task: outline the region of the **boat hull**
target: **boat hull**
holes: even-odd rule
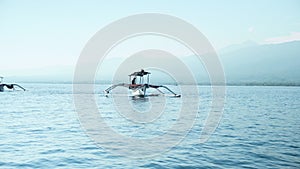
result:
[[[139,88],[133,89],[131,89],[132,96],[139,97],[145,97],[146,93],[146,88],[147,90],[146,86],[144,86]]]

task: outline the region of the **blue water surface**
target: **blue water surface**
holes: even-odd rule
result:
[[[193,168],[300,168],[300,87],[232,86],[227,87],[223,117],[217,129],[206,143],[199,143],[199,137],[211,105],[211,92],[209,86],[198,86],[200,102],[197,118],[193,127],[184,140],[168,151],[148,158],[130,158],[107,150],[103,148],[88,136],[80,124],[80,120],[75,110],[72,89],[72,84],[22,84],[28,91],[0,92],[0,168],[138,168],[180,168],[184,167]],[[132,125],[125,124],[124,119],[109,118],[115,111],[112,98],[104,96],[101,91],[108,85],[97,85],[95,98],[104,117],[108,117],[107,123],[113,123],[112,127],[118,132],[129,135],[134,131],[131,137],[152,137],[160,135],[165,126],[161,122],[150,126],[152,132],[142,132],[143,130],[131,129]],[[166,99],[168,114],[160,117],[167,119],[178,117],[176,113],[180,108],[177,99],[159,96],[153,100]],[[146,106],[150,102],[131,100],[132,106],[137,109]]]

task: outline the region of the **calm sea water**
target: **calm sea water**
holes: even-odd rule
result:
[[[0,93],[0,168],[138,168],[179,168],[183,167],[196,168],[300,168],[300,87],[257,87],[253,86],[241,87],[227,87],[227,95],[224,114],[219,126],[207,142],[199,144],[199,136],[210,107],[211,100],[210,87],[198,86],[200,93],[200,105],[198,115],[194,126],[184,140],[170,150],[159,155],[147,158],[134,159],[119,155],[100,147],[89,137],[81,126],[74,105],[71,84],[22,84],[28,91],[24,92],[20,91]],[[102,114],[116,131],[134,137],[153,137],[160,134],[165,126],[163,122],[148,126],[152,132],[147,132],[147,129],[139,130],[133,129],[131,125],[126,125],[122,117],[113,117],[114,111],[112,98],[97,94],[96,99]],[[175,112],[179,109],[178,99],[166,98],[168,114],[161,117],[166,119],[177,117]],[[149,100],[132,100],[130,104],[136,109],[147,107]],[[108,85],[98,85],[95,92],[100,93]],[[164,97],[157,97],[150,101],[158,101]]]

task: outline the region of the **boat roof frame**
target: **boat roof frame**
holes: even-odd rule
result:
[[[142,71],[138,71],[140,72],[135,72],[127,76],[138,76],[143,77],[143,76],[151,74],[150,72]]]

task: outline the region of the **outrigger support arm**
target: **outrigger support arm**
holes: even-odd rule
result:
[[[15,86],[16,86],[20,88],[25,91],[25,90],[26,89],[21,86],[17,84],[0,84],[0,91],[3,92],[4,91],[4,87],[6,87],[6,88],[15,90]]]
[[[118,83],[120,84],[113,85],[108,88],[105,90],[104,89],[105,94],[107,94],[113,89],[119,86],[125,87],[129,87],[129,84],[123,83]]]
[[[147,88],[153,88],[157,90],[161,93],[164,94],[164,92],[160,91],[162,90],[157,89],[161,87],[164,88],[174,95],[174,97],[180,97],[182,96],[177,94],[167,87],[162,85],[152,85],[148,84],[142,85],[135,85],[123,83],[118,83],[120,84],[113,85],[104,90],[105,95],[106,94],[110,94],[108,93],[115,88],[120,86],[123,87],[136,87],[134,88],[139,87],[137,88],[145,86]]]
[[[149,87],[157,89],[158,91],[162,93],[162,92],[157,88],[162,87],[166,89],[173,94],[174,94],[175,97],[180,97],[182,96],[177,94],[167,87],[162,85],[149,85]]]
[[[21,86],[17,84],[12,84],[10,85],[16,86],[20,88],[25,91],[27,90]]]

